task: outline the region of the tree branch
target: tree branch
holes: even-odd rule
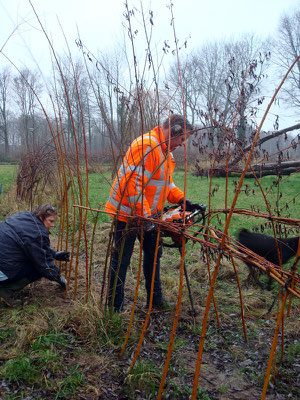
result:
[[[300,129],[300,123],[278,131],[273,132],[267,136],[258,140],[255,147],[259,146],[265,142],[269,140],[277,137],[291,131],[298,129]],[[230,168],[236,164],[243,158],[244,154],[248,152],[251,149],[252,145],[251,143],[250,145],[246,146],[240,153],[228,166]]]

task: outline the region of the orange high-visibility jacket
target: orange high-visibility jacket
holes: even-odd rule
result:
[[[118,215],[117,218],[122,221],[127,221],[129,215],[141,215],[147,217],[156,212],[162,210],[164,201],[177,204],[184,197],[184,193],[173,184],[172,175],[175,166],[175,162],[171,153],[167,154],[167,145],[161,128],[158,126],[151,131],[135,139],[129,148],[123,160],[122,164],[114,181],[109,198],[106,204],[105,211],[113,216]]]

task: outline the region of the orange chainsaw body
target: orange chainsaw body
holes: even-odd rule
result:
[[[183,212],[182,207],[177,207],[173,209],[171,209],[169,210],[164,213],[162,219],[163,222],[171,223],[182,224],[183,222]],[[193,223],[193,218],[189,218],[192,213],[186,211],[185,214],[185,221],[187,225],[189,225]]]
[[[174,227],[175,226],[179,227],[183,225],[183,211],[181,206],[169,210],[163,213],[162,221],[167,223],[174,224]],[[170,231],[165,235],[171,237],[171,238],[175,244],[176,242],[178,245],[181,241],[181,237],[180,233]],[[186,211],[185,214],[185,226],[188,226],[194,223],[194,219],[191,212]]]
[[[181,229],[183,227],[183,223],[185,222],[184,226],[188,227],[196,223],[197,219],[196,216],[201,212],[203,222],[204,224],[204,212],[207,206],[203,205],[199,206],[197,209],[192,212],[187,211],[183,212],[182,206],[180,206],[173,208],[166,209],[163,214],[162,218],[162,222],[172,225],[175,227],[179,228],[179,230],[168,228],[166,225],[162,227],[163,235],[171,238],[176,246],[168,246],[171,247],[176,247],[180,246],[182,238]]]

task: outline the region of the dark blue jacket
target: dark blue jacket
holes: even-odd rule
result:
[[[0,223],[0,269],[10,280],[27,264],[33,266],[42,276],[54,281],[59,278],[59,270],[54,261],[55,250],[50,248],[49,232],[42,221],[31,212],[24,211],[15,214],[7,218]]]

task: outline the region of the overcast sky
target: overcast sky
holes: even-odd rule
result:
[[[208,1],[194,0],[172,0],[174,5],[173,9],[177,36],[182,42],[191,36],[189,40],[189,49],[197,47],[207,40],[220,40],[244,33],[252,32],[265,37],[275,33],[281,15],[285,12],[290,12],[300,5],[300,0],[212,0]],[[123,14],[125,10],[124,4],[125,0],[32,0],[33,5],[47,31],[53,39],[56,50],[62,44],[60,23],[70,43],[74,42],[77,35],[77,26],[84,42],[91,51],[98,49],[104,50],[122,39],[122,32],[121,25],[124,20]],[[29,0],[0,0],[0,44],[1,48],[15,27],[19,26],[17,31],[5,46],[4,51],[16,60],[26,58],[30,51],[38,60],[39,54],[45,46],[45,42],[30,4]],[[157,43],[173,38],[172,30],[170,24],[171,17],[168,5],[170,1],[162,0],[142,1],[146,16],[150,8],[153,12],[155,39]],[[130,10],[135,6],[140,10],[140,0],[128,0]],[[142,27],[136,26],[141,32]],[[139,12],[135,14],[140,19]]]
[[[300,0],[204,0],[172,0],[176,33],[180,45],[188,38],[188,51],[198,47],[207,41],[221,40],[239,36],[245,33],[253,33],[264,38],[275,34],[281,16],[285,13],[289,13],[300,7]],[[33,5],[43,25],[53,41],[55,49],[58,53],[64,42],[61,31],[63,30],[72,49],[78,30],[85,45],[95,54],[98,50],[105,51],[113,47],[117,43],[121,43],[124,32],[121,25],[125,23],[123,15],[125,8],[125,0],[32,0]],[[0,49],[14,62],[19,66],[36,64],[44,68],[44,62],[49,53],[47,43],[28,0],[0,0]],[[148,19],[150,8],[153,12],[153,29],[154,35],[152,43],[156,43],[160,52],[164,41],[174,42],[172,28],[170,24],[171,18],[170,11],[168,7],[169,1],[163,0],[144,0],[142,4]],[[138,7],[135,13],[137,22],[141,20],[139,0],[128,0],[129,8]],[[142,25],[135,21],[134,29],[139,29],[139,35],[142,35]],[[0,67],[7,62],[4,57],[0,55]],[[15,28],[16,30],[9,39]]]

